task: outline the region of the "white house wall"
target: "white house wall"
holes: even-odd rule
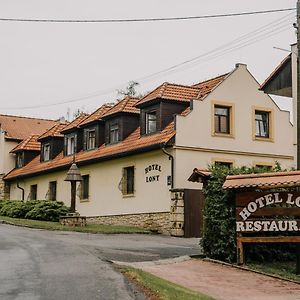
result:
[[[170,187],[167,183],[167,178],[171,173],[170,161],[167,156],[159,150],[147,153],[120,159],[97,163],[80,167],[81,175],[90,175],[89,190],[90,197],[88,202],[81,202],[77,197],[76,204],[76,209],[81,215],[90,216],[98,216],[127,214],[161,212],[170,212]],[[70,207],[70,183],[63,180],[66,176],[66,171],[60,171],[21,180],[19,185],[25,189],[25,201],[28,197],[30,192],[30,185],[37,184],[37,199],[45,199],[50,181],[57,181],[57,201],[63,201]],[[118,187],[122,176],[122,167],[135,166],[135,193],[133,197],[124,197]],[[17,188],[15,181],[11,186],[10,192],[11,192],[10,198],[18,200],[21,199],[21,190]],[[157,165],[161,166],[161,171],[155,170],[145,174],[145,170],[149,165]],[[156,176],[159,175],[159,181],[146,182],[146,176]]]
[[[284,111],[280,111],[277,105],[273,102],[269,96],[258,90],[259,86],[257,82],[248,71],[245,65],[239,65],[223,82],[202,101],[198,100],[193,100],[193,110],[186,116],[176,116],[176,132],[175,151],[176,161],[175,168],[176,172],[175,179],[175,187],[190,187],[195,185],[185,182],[195,167],[201,168],[206,168],[213,163],[214,159],[233,161],[235,166],[252,166],[256,163],[275,163],[276,160],[281,163],[283,167],[289,168],[294,166],[293,153],[293,127],[289,120],[289,113]],[[212,131],[214,113],[213,108],[213,102],[228,104],[233,104],[234,109],[233,132],[233,137],[213,136]],[[273,120],[273,129],[274,137],[273,141],[261,141],[253,139],[253,117],[252,113],[253,107],[263,108],[272,110]]]
[[[15,155],[10,153],[9,153],[12,149],[16,147],[18,143],[16,142],[5,139],[5,134],[1,131],[1,127],[0,129],[0,174],[8,173],[10,171],[15,167]]]

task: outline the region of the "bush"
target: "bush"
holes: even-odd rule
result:
[[[30,219],[49,221],[58,221],[60,216],[64,216],[65,215],[69,212],[69,208],[66,207],[63,203],[64,202],[48,201],[40,201],[38,204],[34,205],[33,209],[30,210],[25,216],[25,218]]]
[[[23,218],[39,220],[48,221],[58,221],[60,216],[64,216],[69,212],[69,208],[66,207],[63,202],[52,201],[38,200],[31,200],[26,202],[20,201],[0,201],[0,215],[15,218]]]

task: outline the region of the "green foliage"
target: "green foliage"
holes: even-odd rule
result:
[[[15,218],[21,218],[41,220],[48,221],[58,221],[60,216],[66,215],[70,210],[62,203],[64,202],[37,200],[32,200],[27,202],[19,201],[0,201],[0,215]]]
[[[222,187],[227,175],[232,175],[256,173],[260,173],[269,171],[281,171],[281,166],[277,163],[273,170],[268,170],[264,168],[250,168],[246,167],[236,168],[229,168],[218,166],[211,167],[211,177],[207,185],[204,189],[205,198],[204,217],[204,233],[201,242],[205,255],[211,258],[231,262],[236,261],[236,246],[235,215],[235,195],[234,191],[228,190],[224,190]],[[256,255],[266,255],[261,251],[256,251]],[[251,256],[254,257],[254,253],[252,252]],[[265,252],[266,247],[263,247]]]

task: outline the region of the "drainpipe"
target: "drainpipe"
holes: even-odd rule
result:
[[[171,139],[170,139],[164,143],[162,149],[163,153],[167,155],[171,161],[171,189],[175,188],[174,187],[174,156],[170,154],[170,153],[165,150],[165,146],[166,147],[168,143]]]
[[[19,188],[22,192],[22,201],[24,201],[24,196],[25,192],[24,188],[20,187],[18,178],[17,180],[17,188]]]

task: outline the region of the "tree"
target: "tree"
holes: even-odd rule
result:
[[[127,84],[129,85],[124,89],[126,90],[117,90],[118,95],[134,97],[135,96],[137,92],[136,93],[136,88],[139,84],[139,83],[135,81],[131,81]]]

